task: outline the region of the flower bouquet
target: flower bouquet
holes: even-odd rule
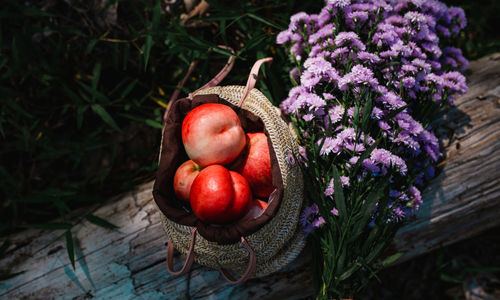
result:
[[[461,8],[449,7],[438,1],[328,0],[319,14],[298,13],[291,17],[289,28],[277,35],[277,43],[285,47],[294,66],[289,76],[295,85],[280,107],[296,129],[301,147],[299,160],[303,168],[310,205],[304,209],[301,220],[305,232],[310,234],[315,252],[313,256],[318,298],[351,297],[363,289],[381,267],[397,259],[400,253],[381,259],[384,249],[391,243],[398,228],[417,211],[422,202],[420,191],[427,180],[434,176],[436,163],[442,155],[433,128],[443,108],[453,104],[453,95],[466,93],[465,77],[461,74],[469,64],[459,49],[452,46],[454,40],[466,24],[464,12]]]

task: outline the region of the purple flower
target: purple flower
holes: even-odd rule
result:
[[[336,138],[327,137],[323,140],[323,144],[320,151],[320,155],[327,155],[331,153],[339,153],[341,150],[341,142],[340,140]],[[321,144],[320,140],[319,142],[318,140],[318,145]]]
[[[385,167],[387,168],[392,167],[396,167],[394,168],[399,169],[399,172],[404,175],[407,171],[407,167],[406,164],[402,158],[393,154],[387,150],[379,148],[375,148],[370,155],[370,158],[372,162],[376,164],[380,164]]]
[[[335,216],[339,216],[339,211],[334,207],[331,211],[331,213]]]
[[[376,120],[380,120],[384,115],[384,112],[379,108],[375,106],[372,110],[371,117]]]
[[[397,95],[393,92],[389,91],[378,98],[378,102],[379,100],[387,109],[394,110],[398,109],[406,105],[406,103]]]
[[[467,23],[462,9],[450,8],[437,0],[328,0],[319,14],[298,13],[291,18],[288,29],[278,34],[277,42],[285,47],[293,61],[299,64],[289,73],[298,87],[292,88],[280,107],[285,114],[293,115],[292,120],[298,120],[299,137],[308,151],[319,151],[313,157],[321,156],[318,160],[307,160],[304,147],[298,160],[307,168],[324,168],[317,163],[335,163],[351,178],[361,182],[381,175],[391,184],[390,203],[391,216],[389,221],[399,221],[413,213],[422,204],[422,197],[417,187],[433,175],[433,165],[441,156],[438,140],[430,128],[424,129],[422,125],[433,120],[415,118],[425,115],[421,109],[436,109],[453,102],[453,95],[466,92],[465,77],[461,74],[469,63],[458,48],[443,45],[450,42]],[[303,222],[309,232],[316,227],[322,226],[325,221],[317,211],[310,213]],[[375,137],[381,141],[362,161],[358,174],[351,174],[363,153],[375,143]],[[329,181],[323,192],[327,197],[334,197],[333,180]],[[320,208],[338,216],[338,210],[329,206]],[[365,106],[369,99],[371,106]]]
[[[359,156],[354,156],[352,157],[351,157],[346,165],[346,170],[348,170],[352,167],[350,166],[354,166],[357,162],[359,160]]]
[[[380,172],[380,168],[370,159],[368,158],[364,160],[363,159],[362,165],[364,168],[373,172],[376,173]]]
[[[452,7],[448,9],[448,14],[452,20],[458,24],[458,28],[455,29],[455,35],[458,34],[458,30],[465,28],[467,24],[464,11],[462,8],[456,7]]]
[[[333,67],[330,62],[326,61],[323,57],[316,57],[312,58],[308,58],[304,63],[304,67],[309,71],[317,75],[320,75],[327,74]]]
[[[324,194],[326,196],[332,196],[334,193],[334,182],[333,178],[332,178],[329,183],[328,187],[325,189]],[[349,186],[350,186],[349,177],[344,176],[340,176],[340,180],[342,187]]]
[[[333,5],[333,7],[342,8],[343,8],[351,4],[351,0],[327,0],[327,3]]]
[[[461,73],[454,71],[452,72],[444,73],[441,77],[444,81],[443,85],[448,88],[452,90],[452,92],[456,92],[460,94],[464,94],[467,90],[466,82],[465,78]]]
[[[416,67],[417,69],[422,71],[426,73],[429,73],[431,69],[431,68],[430,64],[429,64],[425,61],[421,59],[415,59],[412,61],[412,65]]]
[[[432,160],[436,162],[442,154],[440,153],[439,148],[439,142],[437,138],[434,134],[427,130],[425,130],[418,136],[419,140],[423,142],[424,146],[424,150],[428,153]]]
[[[323,93],[323,98],[327,99],[328,100],[332,100],[336,98],[332,95],[333,94],[328,93]]]
[[[311,44],[313,44],[317,42],[322,39],[324,39],[328,37],[332,37],[335,29],[335,26],[332,24],[327,24],[324,26],[319,30],[310,36],[308,42]]]
[[[346,21],[349,27],[353,29],[354,29],[356,25],[361,24],[362,24],[367,21],[369,16],[367,12],[365,11],[353,11],[346,14]]]
[[[374,88],[379,84],[376,78],[374,78],[373,73],[370,69],[361,65],[355,65],[350,72],[341,78],[338,83],[339,89],[344,91],[348,89],[348,84],[353,84],[356,86],[364,85],[368,85]]]
[[[306,114],[301,117],[306,121],[311,121],[314,117],[314,115],[312,114]]]
[[[333,124],[338,122],[343,118],[345,111],[345,110],[341,105],[337,105],[329,109],[328,114],[330,118],[331,123]]]
[[[326,101],[319,96],[315,94],[307,94],[306,101],[305,101],[308,106],[309,104],[309,110],[316,110],[325,106],[326,105]]]
[[[287,99],[286,99],[280,104],[280,108],[286,113],[294,113],[298,106],[299,107],[301,103],[294,104],[297,102],[297,98],[302,94],[308,91],[307,90],[307,89],[302,86],[296,86],[289,91],[289,95]]]
[[[290,24],[289,28],[293,31],[296,31],[298,28],[299,24],[304,24],[309,22],[310,21],[310,17],[307,13],[303,12],[299,12],[299,13],[292,15],[290,20]]]
[[[405,215],[405,213],[401,207],[402,206],[396,206],[393,210],[393,221],[394,221],[398,222],[404,219]]]
[[[299,219],[300,224],[302,225],[303,229],[306,234],[309,234],[313,229],[321,227],[325,222],[324,218],[319,215],[319,209],[317,205],[318,204],[314,204],[310,206],[305,208]]]
[[[311,71],[306,69],[302,74],[300,78],[300,80],[301,84],[309,90],[312,90],[321,80],[322,78],[323,77]]]
[[[410,195],[411,201],[410,205],[414,210],[418,210],[421,204],[423,203],[421,194],[419,190],[414,186],[410,186],[410,187],[408,190]]]
[[[365,52],[363,51],[358,53],[357,57],[359,60],[367,62],[371,64],[375,64],[380,62],[381,60],[379,56],[375,54],[369,52]]]
[[[334,42],[337,46],[338,47],[342,47],[342,46],[351,48],[354,47],[361,51],[365,51],[366,47],[360,40],[358,35],[354,32],[341,32],[336,35]]]
[[[281,32],[277,35],[277,36],[276,40],[277,44],[283,44],[291,40],[291,37],[292,33],[290,31],[286,30]]]
[[[384,23],[380,23],[377,27],[377,31],[376,32],[373,36],[372,41],[374,43],[378,46],[380,47],[384,45],[391,45],[395,43],[399,38],[399,34],[398,33],[395,29],[396,29],[394,25]]]
[[[328,25],[328,23],[332,18],[332,14],[330,13],[330,9],[332,9],[333,10],[331,5],[326,5],[321,11],[318,16],[318,24],[319,26],[323,26]]]

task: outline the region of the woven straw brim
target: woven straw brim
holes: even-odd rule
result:
[[[300,213],[304,197],[303,177],[299,165],[290,162],[289,157],[298,157],[298,145],[294,136],[287,125],[281,117],[279,112],[259,90],[253,88],[241,108],[249,111],[261,119],[269,135],[278,162],[282,177],[284,190],[280,206],[274,217],[259,230],[245,238],[256,254],[257,258],[256,276],[266,275],[282,268],[292,261],[298,255],[305,245],[305,237],[298,223]],[[196,263],[213,268],[226,268],[241,273],[246,269],[248,262],[248,251],[239,243],[223,245],[208,241],[198,234],[194,250]],[[190,243],[190,235],[192,227],[180,225],[168,219],[162,213],[162,220],[164,229],[169,238],[181,253],[187,254]],[[197,92],[196,95],[214,94],[236,106],[243,94],[244,86],[210,87]]]

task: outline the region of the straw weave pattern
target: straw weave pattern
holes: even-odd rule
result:
[[[243,103],[242,108],[249,111],[261,119],[268,133],[275,152],[281,173],[284,187],[283,196],[278,210],[273,218],[259,230],[245,238],[256,254],[257,264],[254,276],[262,276],[279,270],[295,259],[305,245],[305,237],[298,225],[299,216],[304,198],[303,190],[304,190],[302,174],[298,165],[287,163],[286,158],[291,155],[298,157],[298,147],[295,137],[290,131],[289,127],[280,116],[279,112],[259,90],[253,89]],[[248,253],[241,243],[222,245],[208,241],[198,234],[196,238],[195,249],[195,262],[213,268],[226,268],[242,274],[247,267],[248,261]],[[179,252],[186,255],[190,244],[190,234],[192,227],[177,224],[161,214],[164,230]],[[218,86],[197,91],[196,95],[215,94],[236,106],[243,94],[244,86]]]

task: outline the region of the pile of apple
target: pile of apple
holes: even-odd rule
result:
[[[245,133],[241,125],[240,120],[234,110],[224,104],[208,103],[196,107],[187,114],[182,123],[182,139],[186,153],[190,159],[182,164],[176,171],[173,183],[175,193],[179,199],[189,202],[194,214],[202,221],[213,224],[228,224],[242,219],[246,220],[259,216],[268,204],[260,199],[267,199],[273,190],[270,156],[266,135],[262,132]]]

